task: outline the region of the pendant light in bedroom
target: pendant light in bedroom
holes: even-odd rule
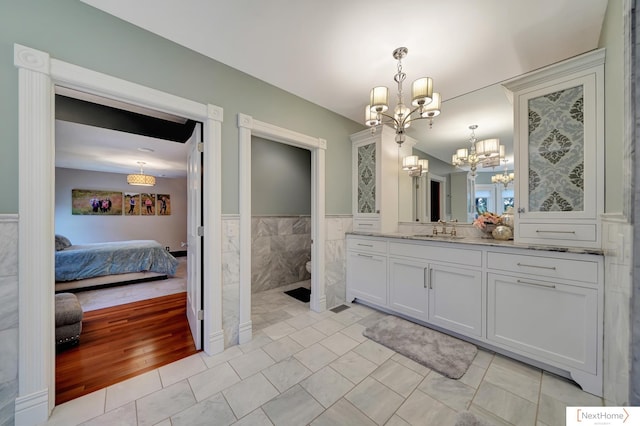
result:
[[[146,186],[155,186],[156,180],[154,176],[144,174],[143,165],[144,167],[145,162],[140,161],[136,163],[140,165],[140,174],[129,174],[127,177],[127,182],[129,185]]]

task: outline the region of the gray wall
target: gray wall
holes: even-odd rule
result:
[[[252,196],[251,203],[252,215],[311,215],[311,151],[256,137],[252,137],[251,149]]]
[[[174,251],[184,250],[181,246],[181,242],[187,242],[187,187],[186,178],[168,179],[156,178],[156,186],[151,188],[130,186],[126,182],[126,175],[122,174],[108,173],[61,168],[56,168],[55,191],[55,232],[67,237],[75,244],[142,239],[153,239]],[[88,189],[160,194],[170,194],[171,214],[166,216],[117,216],[71,215],[71,193],[72,189]]]
[[[223,181],[222,204],[223,213],[238,213],[238,144],[237,113],[244,113],[262,121],[327,140],[326,163],[326,213],[331,214],[346,214],[351,212],[351,186],[343,184],[351,180],[351,146],[349,135],[365,128],[359,124],[192,51],[75,0],[60,0],[53,2],[25,0],[0,2],[0,91],[3,95],[0,105],[0,213],[16,213],[18,209],[18,183],[15,178],[18,172],[18,122],[17,95],[18,73],[13,64],[13,44],[17,43],[48,52],[54,57],[77,65],[203,103],[211,103],[224,108],[224,120],[222,128],[222,177]]]

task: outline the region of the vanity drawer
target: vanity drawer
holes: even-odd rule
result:
[[[363,251],[386,254],[387,248],[387,242],[383,240],[379,240],[359,238],[347,238],[347,250]]]
[[[528,223],[519,225],[519,238],[526,238],[558,240],[595,242],[597,237],[596,225],[561,224]]]
[[[592,283],[598,283],[598,261],[587,261],[530,255],[511,254],[505,253],[487,252],[487,268],[553,278],[564,279]]]
[[[379,232],[380,228],[380,219],[354,219],[353,224],[353,230],[363,232]]]
[[[455,263],[478,267],[482,267],[482,252],[478,250],[474,250],[437,246],[424,245],[416,243],[401,243],[391,242],[389,245],[389,254],[396,256],[417,258],[432,261]]]

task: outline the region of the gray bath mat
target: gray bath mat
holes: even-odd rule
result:
[[[473,413],[466,411],[457,413],[455,426],[492,426],[492,424],[484,420],[476,417]]]
[[[477,349],[475,345],[463,341],[431,329],[413,323],[394,316],[386,316],[364,330],[363,335],[449,378],[458,379],[465,373],[476,355]]]

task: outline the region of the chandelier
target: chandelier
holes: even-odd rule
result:
[[[129,185],[146,186],[154,186],[156,182],[155,177],[150,175],[145,175],[143,169],[145,162],[141,161],[137,162],[140,166],[140,174],[131,174],[127,175],[127,182]]]
[[[504,172],[501,174],[493,175],[491,178],[491,182],[494,184],[503,184],[505,189],[508,187],[509,183],[513,181],[515,177],[515,173],[508,173],[507,166],[507,161],[504,152],[503,146],[500,146],[501,157],[500,158],[504,163]]]
[[[478,165],[490,164],[494,158],[500,155],[500,146],[499,139],[486,139],[478,141],[475,135],[475,131],[479,125],[470,125],[471,134],[469,140],[470,148],[463,148],[456,150],[456,153],[452,155],[452,165],[458,167],[469,166],[471,175],[475,179]]]
[[[394,76],[394,80],[397,84],[397,104],[392,115],[386,113],[389,109],[389,89],[384,86],[373,87],[370,94],[370,102],[365,109],[365,124],[371,127],[383,124],[392,124],[396,131],[396,143],[401,146],[405,139],[405,131],[410,125],[412,121],[420,119],[430,119],[430,128],[433,123],[433,118],[440,114],[441,100],[440,94],[433,92],[433,80],[429,77],[423,77],[414,81],[412,85],[412,110],[405,105],[403,99],[403,83],[406,78],[406,74],[402,72],[402,59],[407,56],[409,50],[405,47],[399,47],[393,51],[393,56],[397,61],[397,72]]]

